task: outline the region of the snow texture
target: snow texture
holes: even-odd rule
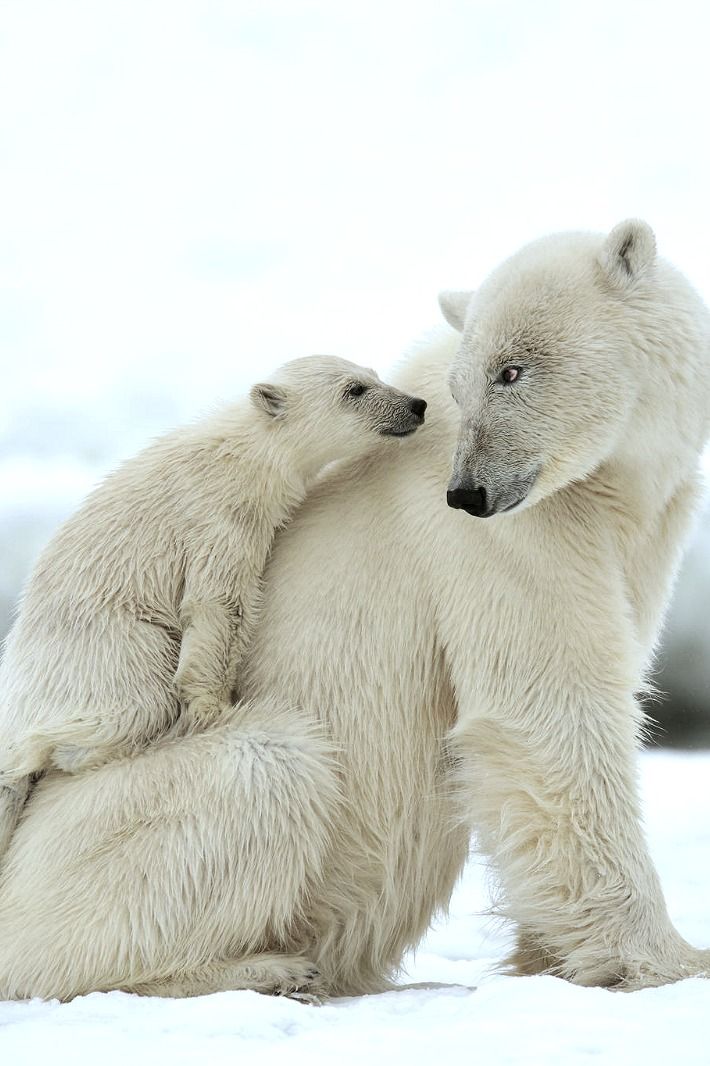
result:
[[[696,978],[674,985],[627,994],[577,987],[551,977],[513,978],[496,975],[491,969],[506,951],[506,933],[484,916],[488,898],[484,866],[473,857],[456,891],[448,920],[439,920],[409,963],[403,982],[441,983],[441,987],[407,988],[381,995],[331,1001],[318,1007],[244,991],[228,992],[190,1000],[144,999],[118,992],[93,994],[66,1004],[36,1001],[0,1004],[0,1062],[24,1064],[37,1061],[97,1065],[159,1063],[261,1064],[402,1063],[412,1066],[472,1061],[483,1066],[587,1066],[590,1062],[645,1066],[682,1062],[684,1066],[706,1066],[710,1061],[710,982]],[[664,884],[670,911],[681,932],[697,945],[710,944],[708,907],[710,832],[710,753],[676,754],[653,752],[640,757],[650,845]]]

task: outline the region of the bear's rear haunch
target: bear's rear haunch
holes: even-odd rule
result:
[[[245,701],[201,734],[154,745],[135,758],[76,775],[48,774],[33,791],[2,868],[0,887],[0,996],[71,996],[97,989],[119,988],[154,994],[189,995],[231,987],[352,995],[384,989],[453,889],[474,831],[501,885],[500,910],[516,926],[517,944],[508,966],[515,973],[553,973],[577,982],[634,989],[707,972],[710,953],[689,946],[672,927],[640,825],[635,769],[640,713],[633,695],[644,683],[683,542],[699,497],[698,458],[710,433],[710,331],[706,309],[682,276],[657,256],[648,226],[631,220],[606,235],[563,234],[535,242],[498,267],[474,294],[449,294],[442,302],[453,329],[419,347],[400,374],[399,387],[428,399],[427,430],[383,460],[374,455],[331,471],[276,540],[265,574],[263,606],[240,672]],[[469,505],[448,508],[447,490]]]

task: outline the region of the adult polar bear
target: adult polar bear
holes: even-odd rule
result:
[[[176,996],[234,987],[359,993],[382,988],[406,949],[417,942],[437,908],[445,906],[466,855],[470,833],[460,813],[474,826],[500,877],[503,909],[518,926],[517,972],[556,972],[579,982],[638,987],[705,972],[710,954],[691,947],[673,930],[640,828],[634,767],[638,719],[634,697],[650,655],[682,540],[698,494],[697,458],[710,430],[710,340],[705,309],[680,276],[656,258],[653,236],[644,224],[629,222],[605,238],[567,234],[528,246],[497,270],[473,299],[449,297],[444,306],[464,337],[450,334],[425,346],[404,371],[401,383],[430,400],[431,424],[386,463],[377,458],[334,471],[279,540],[267,575],[265,607],[246,668],[245,702],[209,731],[75,777],[49,776],[37,785],[7,855],[0,886],[0,996],[69,996],[95,989],[123,988]],[[446,508],[443,497],[456,448],[452,502],[477,512],[517,505],[510,514],[482,521]]]

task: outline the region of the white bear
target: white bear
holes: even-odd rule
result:
[[[400,374],[399,385],[429,399],[427,427],[385,463],[374,457],[334,468],[276,540],[265,574],[264,605],[241,671],[245,700],[200,735],[158,742],[141,755],[77,775],[48,774],[33,790],[0,872],[0,996],[70,996],[117,987],[152,994],[187,995],[238,987],[358,994],[385,988],[438,909],[446,906],[474,832],[500,882],[499,909],[517,926],[518,946],[508,966],[516,973],[550,972],[580,983],[638,988],[708,971],[710,952],[690,947],[673,928],[642,832],[635,769],[640,713],[633,694],[642,686],[699,488],[698,456],[710,432],[710,325],[701,300],[677,272],[656,257],[653,236],[645,224],[629,221],[607,235],[567,234],[533,243],[504,263],[472,298],[446,298],[447,313],[462,329],[426,343]],[[453,504],[445,506],[454,450]]]
[[[335,357],[315,356],[286,363],[269,384],[254,385],[248,400],[228,407],[206,419],[160,438],[109,476],[60,530],[43,553],[30,580],[0,668],[0,856],[4,851],[27,793],[31,775],[50,765],[73,772],[140,749],[179,719],[180,731],[212,722],[228,704],[257,610],[260,580],[276,529],[285,523],[325,465],[339,459],[361,457],[386,437],[408,436],[423,422],[426,402],[382,383],[374,372]]]

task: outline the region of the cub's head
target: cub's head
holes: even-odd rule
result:
[[[461,413],[460,431],[447,498],[449,505],[481,518],[515,510],[591,473],[615,448],[637,398],[643,370],[639,342],[655,269],[655,239],[648,225],[632,219],[617,226],[606,238],[585,234],[561,234],[534,242],[503,263],[476,293],[443,293],[439,300],[447,321],[462,333],[459,350],[450,370],[449,386]]]
[[[427,402],[383,383],[375,372],[334,356],[311,356],[287,362],[275,375],[271,383],[253,385],[250,395],[252,403],[262,414],[287,430],[290,442],[320,466],[339,458],[354,458],[369,451],[383,438],[411,436],[423,423]]]

